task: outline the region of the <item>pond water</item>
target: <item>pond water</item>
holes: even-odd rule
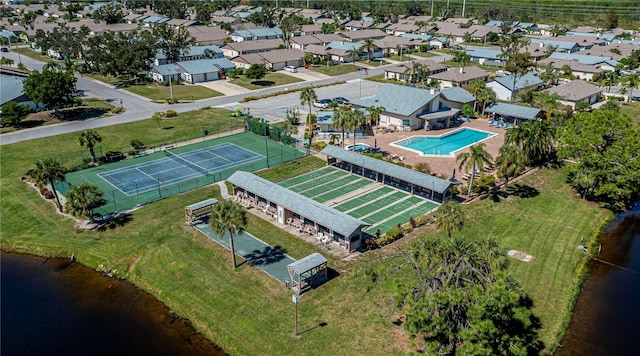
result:
[[[106,277],[77,263],[71,263],[67,260],[42,258],[2,253],[0,257],[1,267],[1,322],[2,338],[0,352],[3,356],[14,355],[114,355],[118,354],[137,355],[224,355],[224,353],[195,331],[188,321],[176,317],[161,303],[148,294],[123,281]]]
[[[576,304],[572,320],[564,339],[556,354],[561,356],[570,355],[627,355],[638,354],[638,339],[640,335],[640,206],[636,205],[634,209],[618,217],[602,235],[602,251],[598,259],[589,262],[589,275],[583,286]]]

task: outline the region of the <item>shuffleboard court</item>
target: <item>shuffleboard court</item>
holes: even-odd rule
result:
[[[300,175],[286,180],[278,183],[281,186],[287,188],[307,181],[313,179],[313,173],[317,177],[336,171],[337,170],[331,167],[326,167],[315,171]]]
[[[324,194],[317,196],[315,200],[319,202],[324,203],[330,200],[334,199],[338,197],[346,194],[350,192],[374,183],[372,181],[365,179],[361,179],[356,181],[340,187],[336,189],[330,191]]]
[[[393,204],[399,200],[407,196],[409,194],[398,191],[393,193],[378,200],[372,202],[357,209],[353,211],[348,212],[348,214],[354,217],[359,218],[366,215],[378,210],[382,209],[389,205]]]
[[[168,154],[168,157],[105,172],[99,173],[98,176],[126,195],[130,196],[150,191],[155,189],[189,180],[193,178],[265,158],[263,156],[231,143],[222,144],[180,154]]]
[[[389,230],[396,227],[398,223],[402,224],[407,222],[407,217],[416,217],[424,214],[432,210],[437,207],[437,204],[427,201],[423,201],[423,203],[418,205],[415,207],[406,211],[399,215],[393,217],[367,229],[368,232],[374,232],[379,228],[383,234]]]
[[[352,199],[333,207],[337,210],[343,212],[368,204],[382,196],[387,194],[393,191],[393,189],[387,186],[383,186],[378,189],[356,197]]]
[[[305,181],[296,185],[288,187],[289,189],[295,192],[302,192],[324,184],[347,176],[348,174],[344,172],[337,171],[333,171],[333,172],[319,176],[311,176]]]

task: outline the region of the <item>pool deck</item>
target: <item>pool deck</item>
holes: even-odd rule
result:
[[[471,122],[465,122],[461,125],[453,128],[427,131],[425,130],[420,130],[408,132],[390,132],[384,133],[381,129],[377,134],[375,127],[373,130],[374,136],[369,136],[357,139],[356,143],[366,143],[374,147],[374,140],[382,151],[386,151],[390,154],[404,157],[403,163],[414,166],[418,163],[423,162],[428,163],[433,173],[436,173],[447,177],[451,175],[455,167],[459,177],[459,172],[455,157],[451,156],[439,157],[421,156],[417,153],[399,147],[391,146],[390,144],[405,137],[431,135],[440,135],[463,127],[467,127],[499,134],[482,142],[486,144],[486,150],[495,158],[498,154],[499,148],[503,145],[505,129],[493,127],[488,125],[489,121],[485,119],[472,119]],[[470,148],[466,148],[457,152],[456,156],[464,152],[468,152]],[[352,138],[346,144],[353,144]]]

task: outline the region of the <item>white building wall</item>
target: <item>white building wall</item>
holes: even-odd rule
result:
[[[511,91],[506,88],[500,84],[494,81],[491,81],[486,84],[487,87],[493,89],[493,90],[496,94],[497,99],[505,101],[510,101],[511,99]]]

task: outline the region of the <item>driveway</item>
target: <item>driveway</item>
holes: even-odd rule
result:
[[[277,72],[279,73],[287,75],[306,81],[313,81],[325,79],[330,78],[330,76],[310,70],[303,67],[299,67],[297,72],[294,73],[285,71],[284,70]]]
[[[201,83],[196,84],[216,91],[221,93],[225,95],[232,95],[243,94],[251,92],[251,90],[245,88],[235,84],[228,80],[218,80],[214,81]]]

